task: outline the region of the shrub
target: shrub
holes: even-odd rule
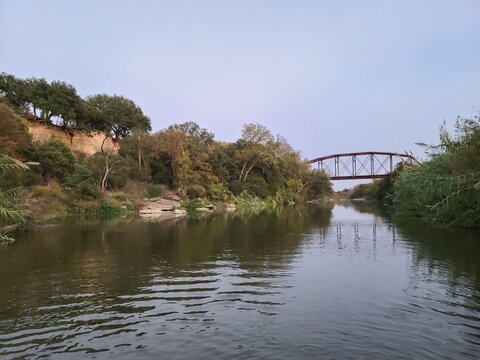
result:
[[[49,177],[55,177],[63,181],[67,176],[73,173],[76,161],[72,152],[66,144],[56,138],[52,138],[48,143],[38,145],[35,151],[35,159],[40,162],[40,165],[43,170],[44,176]]]
[[[449,226],[478,226],[480,219],[480,191],[476,190],[480,177],[480,117],[476,116],[472,119],[458,119],[456,125],[456,132],[453,138],[442,127],[440,136],[441,144],[433,148],[435,151],[430,160],[416,166],[403,169],[394,184],[394,204],[398,213],[421,216],[428,222]]]
[[[264,205],[262,201],[257,197],[250,195],[247,191],[243,191],[242,193],[238,195],[235,199],[235,202],[238,206],[239,210],[245,210],[260,209],[264,207]]]
[[[235,179],[236,180],[232,180],[229,184],[229,188],[232,193],[236,196],[241,194],[246,188],[245,183],[239,180]]]
[[[231,191],[222,183],[212,183],[208,188],[207,193],[207,197],[212,200],[215,201],[220,201],[224,202],[233,200],[233,195]]]
[[[147,184],[145,194],[147,198],[154,198],[163,196],[168,192],[168,188],[165,185],[161,184]]]
[[[349,196],[350,199],[374,199],[374,194],[373,183],[369,183],[367,184],[360,184],[355,186],[352,190]]]
[[[100,196],[100,192],[94,181],[92,173],[87,167],[83,166],[77,166],[73,174],[66,179],[65,185],[75,190],[82,198],[87,199],[95,199]]]
[[[266,197],[270,194],[270,190],[268,185],[266,181],[263,177],[259,176],[250,176],[248,179],[247,184],[247,188],[249,193],[255,196],[257,196],[261,198],[265,198]]]
[[[24,154],[32,145],[32,139],[27,127],[23,120],[10,109],[6,104],[0,102],[0,153],[12,156],[18,156]]]
[[[147,191],[147,187],[148,183],[131,180],[127,180],[124,187],[123,187],[122,191],[129,195],[137,198],[141,198],[145,197]]]
[[[189,212],[195,212],[197,208],[199,208],[203,206],[203,204],[200,200],[196,199],[192,199],[185,202],[183,202],[181,207],[188,211]]]
[[[103,203],[98,206],[91,207],[86,210],[85,214],[87,218],[96,218],[104,220],[107,220],[118,216],[121,215],[126,212],[126,210],[112,206],[106,203]]]
[[[289,179],[286,183],[281,192],[282,198],[282,202],[289,204],[289,205],[302,200],[302,195],[303,194],[298,191],[303,187],[302,181],[299,179]]]
[[[186,188],[186,193],[187,197],[191,198],[195,198],[204,197],[206,193],[206,191],[204,187],[200,185],[191,185]]]
[[[45,186],[34,186],[31,191],[31,198],[29,202],[29,209],[35,216],[35,220],[44,221],[61,217],[68,213],[68,207],[71,203],[71,199],[69,199],[59,184],[52,182]]]

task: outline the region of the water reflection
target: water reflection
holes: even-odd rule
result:
[[[161,353],[168,357],[195,358],[200,354],[204,357],[221,357],[316,358],[320,354],[332,358],[351,356],[357,358],[448,358],[478,354],[479,260],[478,232],[436,232],[414,223],[393,222],[385,212],[362,203],[334,207],[317,206],[253,215],[222,215],[159,223],[120,219],[105,223],[74,223],[33,230],[12,247],[0,249],[0,357],[81,357],[99,351],[98,357],[152,358]]]

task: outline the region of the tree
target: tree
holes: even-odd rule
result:
[[[139,132],[146,132],[151,130],[151,125],[150,120],[134,102],[122,96],[115,95],[111,96],[104,94],[100,94],[88,97],[85,103],[86,116],[87,118],[86,122],[91,128],[103,131],[106,133],[105,141],[109,135],[116,142],[127,137],[135,130]],[[100,188],[102,192],[106,191],[108,179],[112,171],[117,164],[121,163],[123,158],[112,154],[113,148],[105,154],[103,150],[103,145],[102,143],[103,167],[100,177]],[[139,148],[138,150],[140,168],[142,161],[142,154]]]
[[[263,125],[259,124],[244,124],[242,131],[242,137],[237,141],[236,146],[237,150],[235,156],[239,164],[239,170],[238,181],[246,181],[249,174],[256,166],[261,166],[266,163],[275,161],[275,157],[273,151],[273,144],[274,138],[270,131]]]
[[[44,103],[40,103],[40,107],[42,111],[42,117],[50,122],[52,116],[57,116],[62,119],[62,125],[66,127],[73,125],[76,125],[77,116],[81,114],[83,103],[82,99],[77,95],[76,90],[73,85],[58,81],[53,81],[48,88],[48,96]],[[39,86],[43,84],[40,81]]]
[[[192,172],[190,160],[187,147],[187,137],[183,132],[175,130],[168,129],[155,134],[156,142],[154,149],[157,158],[161,158],[163,153],[167,155],[167,161],[163,164],[171,167],[173,175],[174,185],[179,188],[179,192],[184,192],[186,183]]]
[[[37,110],[41,111],[47,107],[48,98],[50,90],[50,84],[43,78],[37,78],[33,77],[26,80],[26,86],[25,95],[32,108],[34,117],[37,118],[39,114],[37,114]]]
[[[304,181],[302,187],[297,191],[307,191],[307,199],[315,199],[320,196],[330,194],[332,191],[330,180],[328,176],[324,171],[318,170],[312,170],[308,172],[303,180]]]
[[[2,72],[0,75],[0,95],[8,105],[12,107],[16,112],[21,113],[26,112],[28,108],[26,96],[26,84],[24,80],[17,78],[13,75]]]
[[[255,123],[243,124],[241,140],[245,141],[246,143],[253,144],[261,144],[265,145],[270,142],[274,142],[274,137],[270,131],[267,127],[261,124]]]
[[[214,134],[210,132],[206,129],[201,127],[196,123],[191,121],[179,124],[174,124],[168,127],[168,130],[172,130],[182,132],[185,136],[189,137],[194,140],[197,140],[194,142],[200,143],[205,146],[211,145],[214,140]]]
[[[111,96],[104,94],[101,94],[87,97],[86,104],[86,110],[88,115],[88,121],[92,128],[106,132],[110,136],[116,141],[126,137],[131,134],[132,130],[136,129],[147,132],[151,130],[151,125],[150,118],[143,114],[142,110],[131,100],[121,96],[115,95]]]
[[[150,180],[151,170],[151,164],[154,154],[153,150],[154,146],[154,136],[141,130],[133,130],[131,135],[121,140],[121,146],[120,144],[119,154],[124,157],[134,160],[138,168],[137,175],[144,180]]]

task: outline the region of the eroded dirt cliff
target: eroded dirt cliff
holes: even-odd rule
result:
[[[108,150],[118,146],[116,146],[110,137],[106,137],[105,133],[93,131],[92,132],[76,129],[65,129],[59,126],[43,123],[36,121],[28,120],[26,122],[34,141],[42,143],[49,141],[51,137],[55,137],[71,147],[73,152],[88,154],[89,156],[101,151],[102,143],[104,150]]]

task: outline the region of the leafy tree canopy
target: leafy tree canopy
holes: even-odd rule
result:
[[[104,131],[110,135],[114,140],[118,140],[124,138],[130,134],[132,130],[137,129],[144,131],[151,131],[151,122],[149,117],[143,114],[142,110],[131,100],[119,95],[110,96],[105,94],[98,94],[100,95],[89,96],[86,101],[86,107],[88,115],[92,128]]]

